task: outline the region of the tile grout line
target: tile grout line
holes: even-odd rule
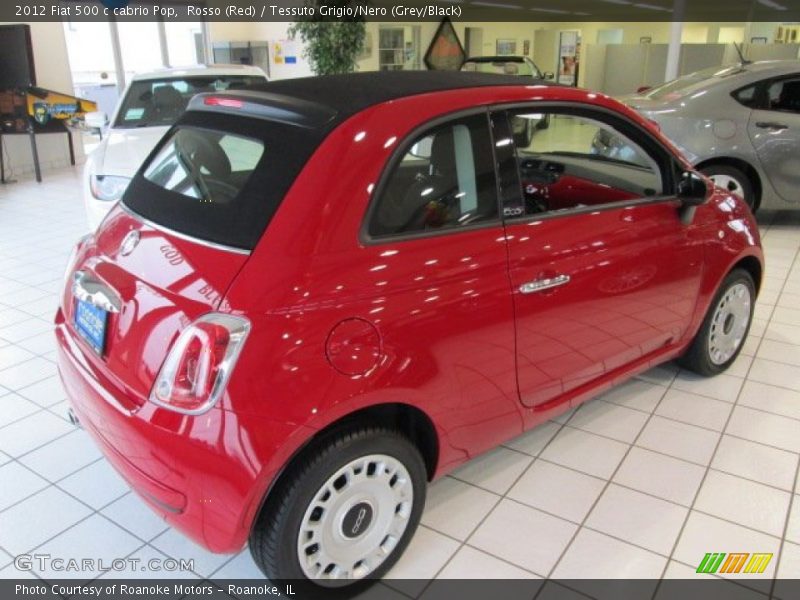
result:
[[[464,546],[469,546],[476,549],[468,543],[475,533],[494,512],[503,500],[507,498],[507,494],[535,463],[539,457],[565,427],[566,423],[572,415],[563,422],[558,422],[551,419],[546,422],[558,424],[558,428],[532,459],[530,463],[511,484],[507,489],[498,499],[492,507],[475,526],[463,541],[459,540],[459,547],[452,554],[439,570],[435,573],[430,582],[424,587],[418,596],[421,596],[447,567]],[[525,571],[537,576],[539,575],[525,568],[521,569]],[[484,550],[478,550],[486,553],[494,558],[499,558]],[[562,415],[573,409],[569,408]],[[500,559],[504,562],[509,562],[504,559]],[[475,485],[465,481],[469,485]],[[544,423],[539,424],[544,426]],[[527,431],[532,431],[532,428]],[[473,486],[482,489],[478,486]],[[517,565],[513,565],[519,568]]]
[[[793,492],[797,489],[800,473],[800,463],[799,463],[795,474],[793,490],[790,494],[786,519],[784,523],[783,532],[779,544],[775,567],[775,574],[772,580],[769,595],[770,600],[774,597],[775,588],[777,583],[784,547],[787,542],[787,538],[790,520],[791,520],[793,504],[795,500],[796,493]]]
[[[670,562],[673,558],[685,530],[686,525],[693,511],[702,490],[715,457],[717,453],[723,437],[728,427],[740,399],[742,389],[741,387],[734,403],[734,407],[729,414],[724,427],[721,433],[699,485],[696,491],[690,507],[682,524],[671,551],[669,559],[665,567],[656,589],[656,594],[660,587]],[[800,253],[800,248],[795,253],[793,264],[797,262],[797,258]],[[747,379],[752,368],[752,362],[746,374],[745,380]],[[763,338],[761,338],[756,349],[756,353],[760,348]],[[785,279],[781,292],[785,286]],[[786,518],[788,521],[788,512]]]
[[[654,409],[642,425],[634,440],[629,444],[625,452],[619,461],[614,470],[609,476],[606,481],[603,488],[597,496],[584,517],[546,576],[549,581],[573,544],[580,532],[586,525],[587,521],[610,486],[618,471],[629,455],[631,450],[651,420],[666,395],[668,388],[665,388]],[[541,593],[541,589],[534,599],[538,598]]]

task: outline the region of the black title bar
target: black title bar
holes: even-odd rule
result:
[[[192,21],[271,22],[309,19],[335,21],[361,20],[383,22],[405,22],[438,21],[445,17],[457,22],[503,21],[508,22],[629,22],[675,21],[720,23],[725,22],[775,22],[784,23],[800,21],[800,0],[404,0],[187,0],[140,1],[136,0],[1,0],[0,5],[0,22],[89,21],[102,21],[113,19],[124,21]]]

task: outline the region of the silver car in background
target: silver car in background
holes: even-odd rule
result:
[[[718,185],[745,199],[754,211],[760,207],[769,209],[800,208],[800,60],[783,60],[747,63],[699,71],[650,89],[643,93],[620,98],[624,102],[658,124],[665,135],[675,143],[692,163]],[[595,151],[600,153],[625,151],[615,147],[616,140],[595,140]]]

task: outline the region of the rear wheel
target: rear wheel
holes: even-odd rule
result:
[[[716,186],[726,190],[744,200],[754,213],[756,209],[755,204],[755,194],[753,185],[748,176],[738,168],[727,165],[709,165],[700,171],[712,180]]]
[[[679,361],[682,366],[705,376],[711,376],[726,370],[736,359],[748,334],[754,309],[755,299],[755,287],[751,275],[745,270],[735,269],[725,278],[712,303],[700,329],[687,352]]]
[[[425,501],[427,480],[425,464],[417,448],[399,432],[382,428],[365,427],[333,434],[312,450],[289,472],[280,487],[273,492],[258,520],[250,539],[250,550],[257,564],[269,579],[289,580],[309,590],[320,587],[339,588],[339,593],[348,596],[357,593],[387,572],[400,556],[417,528]]]

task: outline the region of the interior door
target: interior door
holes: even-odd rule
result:
[[[748,126],[749,135],[762,166],[776,191],[785,200],[791,202],[800,202],[800,196],[797,191],[800,187],[800,109],[800,75],[771,81],[766,86],[763,107],[752,111]]]
[[[516,325],[518,383],[521,401],[526,406],[545,409],[561,401],[561,396],[676,341],[685,331],[693,311],[700,282],[702,248],[691,241],[691,227],[681,224],[678,199],[661,193],[672,186],[671,161],[665,153],[654,158],[596,115],[582,110],[570,113],[563,109],[550,111],[550,128],[536,131],[530,141],[511,134],[513,145],[503,140],[504,132],[523,131],[514,121],[521,118],[540,118],[547,112],[529,110],[509,113],[507,119],[494,115],[496,142]],[[614,157],[597,155],[593,141],[600,132],[615,134]]]

